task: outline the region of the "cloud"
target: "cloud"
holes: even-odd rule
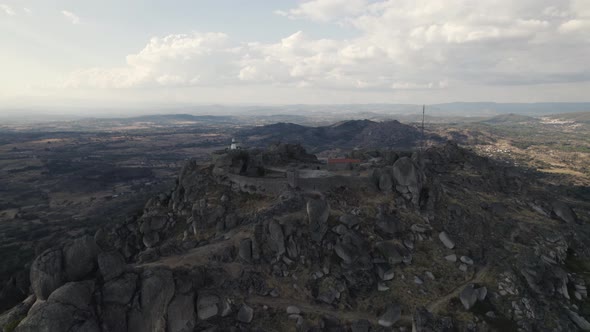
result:
[[[73,24],[76,25],[80,23],[80,18],[75,14],[71,12],[66,10],[62,10],[62,12],[63,16]]]
[[[590,19],[587,20],[583,19],[573,19],[566,22],[565,22],[559,26],[559,31],[566,34],[570,33],[574,33],[584,31],[590,33]]]
[[[304,2],[297,7],[286,11],[279,10],[275,11],[276,14],[294,19],[310,19],[316,21],[326,22],[345,17],[348,17],[362,12],[368,4],[366,0],[312,0]]]
[[[16,14],[16,12],[9,6],[5,4],[0,4],[0,11],[3,11],[6,15],[11,16],[15,16]]]
[[[237,74],[239,70],[236,57],[238,50],[228,43],[228,36],[222,33],[194,33],[170,35],[162,38],[153,37],[141,51],[135,54],[128,55],[126,59],[126,66],[118,68],[92,68],[72,73],[63,83],[65,87],[129,88],[140,87],[209,85],[218,85],[237,80]]]
[[[470,0],[450,0],[444,3],[424,0],[392,0],[374,1],[312,0],[280,13],[292,19],[307,19],[326,24],[346,25],[357,30],[352,38],[312,38],[299,31],[274,42],[240,42],[223,33],[203,33],[177,34],[152,38],[141,51],[127,56],[125,66],[118,68],[92,68],[72,73],[63,85],[69,87],[130,88],[206,86],[210,87],[249,86],[266,86],[302,89],[374,91],[380,92],[426,90],[431,91],[473,86],[487,87],[584,82],[590,79],[589,75],[575,75],[590,72],[590,65],[584,56],[590,53],[590,5],[584,0],[563,1],[558,4],[551,0],[482,0],[475,3]]]
[[[27,15],[31,15],[32,14],[32,10],[26,7],[24,7],[23,10]]]

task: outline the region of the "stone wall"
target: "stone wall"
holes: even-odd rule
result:
[[[346,187],[350,189],[369,189],[374,188],[374,186],[367,177],[339,176],[331,176],[333,177],[313,178],[301,178],[298,180],[298,184],[301,189],[308,190],[328,191],[342,186]]]
[[[297,187],[306,190],[329,191],[343,186],[355,190],[366,189],[368,190],[375,189],[375,185],[366,177],[342,176],[331,176],[333,177],[311,178],[296,178]],[[227,174],[233,189],[245,192],[265,194],[279,194],[288,189],[291,183],[288,178],[277,178],[249,177],[232,174]]]
[[[279,194],[284,191],[288,188],[288,183],[287,178],[275,178],[253,177],[249,177],[232,174],[227,174],[228,177],[232,184],[232,188],[245,192],[267,194]]]

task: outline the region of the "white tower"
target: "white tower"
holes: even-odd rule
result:
[[[230,146],[230,150],[234,150],[238,149],[238,145],[235,139],[236,138],[232,138],[232,142]]]

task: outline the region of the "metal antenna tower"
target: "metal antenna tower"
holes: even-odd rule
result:
[[[424,147],[424,131],[425,113],[425,105],[423,105],[423,114],[422,118],[421,135],[421,142],[420,151],[422,151]]]

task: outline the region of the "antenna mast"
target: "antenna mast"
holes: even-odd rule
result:
[[[421,134],[421,145],[420,150],[422,151],[424,147],[424,129],[425,111],[425,105],[423,105],[423,115],[422,119]]]

